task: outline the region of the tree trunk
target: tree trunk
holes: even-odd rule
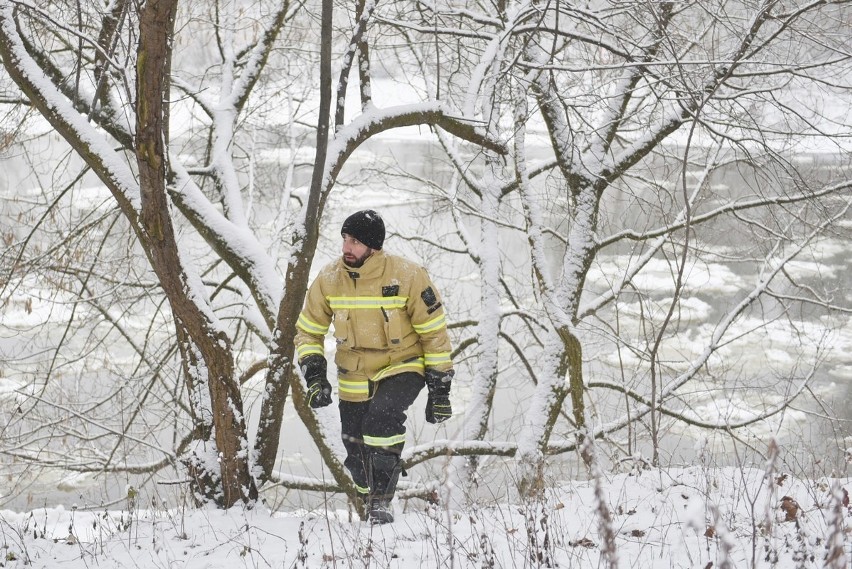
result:
[[[315,415],[304,401],[300,377],[295,373],[293,364],[295,325],[303,304],[304,292],[307,288],[311,265],[318,241],[320,221],[327,192],[331,184],[327,179],[325,166],[328,146],[332,101],[331,76],[331,45],[333,0],[322,0],[321,34],[320,106],[317,130],[317,147],[310,191],[305,208],[304,229],[293,249],[292,259],[287,268],[284,296],[279,307],[273,348],[270,357],[256,441],[256,457],[261,482],[267,480],[272,474],[279,447],[283,410],[289,390],[292,385],[296,410],[317,445],[325,463],[330,469],[335,481],[354,496],[354,486],[327,442]]]
[[[586,427],[585,408],[584,397],[585,391],[583,375],[582,356],[582,345],[577,337],[568,330],[563,330],[559,333],[565,345],[565,351],[564,360],[567,371],[569,382],[569,387],[572,404],[572,410],[576,428],[582,434]]]
[[[200,488],[199,492],[205,496],[215,495],[220,506],[229,507],[240,501],[249,501],[257,496],[249,473],[246,432],[239,387],[234,377],[234,365],[229,338],[196,302],[205,302],[202,291],[193,286],[178,253],[166,189],[168,127],[167,122],[168,75],[173,25],[177,0],[149,0],[140,11],[140,35],[137,55],[136,152],[140,183],[142,236],[154,269],[169,300],[177,326],[183,327],[203,358],[211,400],[213,432],[220,469],[217,477],[195,476],[196,480],[219,480],[221,489]]]

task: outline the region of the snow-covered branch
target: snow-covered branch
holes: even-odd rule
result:
[[[338,131],[330,146],[325,169],[325,180],[334,180],[350,155],[364,142],[377,134],[396,128],[419,125],[427,125],[441,128],[462,139],[501,154],[507,153],[504,143],[486,135],[480,124],[460,116],[438,103],[423,103],[380,109],[376,108],[368,109]]]

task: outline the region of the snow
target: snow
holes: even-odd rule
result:
[[[129,487],[126,507],[118,510],[84,510],[73,506],[42,508],[22,513],[0,510],[0,529],[6,567],[116,567],[227,568],[236,567],[543,567],[548,565],[530,555],[552,560],[552,567],[600,567],[601,541],[596,512],[595,481],[558,482],[542,499],[530,504],[470,505],[461,510],[445,509],[417,500],[395,504],[395,523],[375,527],[344,510],[274,512],[261,505],[249,511],[239,507],[226,511],[153,503],[142,506],[135,490]],[[651,470],[636,469],[600,480],[599,492],[611,516],[620,567],[819,567],[823,567],[827,544],[842,538],[852,513],[843,502],[851,480],[798,480],[768,465],[766,469],[715,469],[699,465],[685,469]],[[847,545],[840,563],[848,563],[850,552]],[[829,525],[838,511],[840,528]]]
[[[0,511],[1,567],[230,567],[325,567],[348,566],[407,567],[417,564],[433,567],[595,567],[603,565],[599,494],[614,522],[605,529],[615,532],[619,567],[819,567],[827,552],[826,544],[842,544],[851,513],[833,480],[784,480],[761,470],[697,466],[691,469],[637,470],[607,476],[605,480],[548,481],[546,495],[538,502],[517,502],[431,507],[417,500],[396,503],[397,523],[375,528],[342,511],[321,509],[280,512],[261,505],[249,512],[240,508],[222,511],[140,499],[131,487],[125,509],[90,509],[59,505],[22,512]],[[252,72],[233,77],[234,52],[228,51],[218,95],[205,100],[217,128],[211,165],[223,183],[224,212],[207,199],[176,158],[182,199],[245,262],[263,303],[269,308],[277,306],[283,285],[265,246],[249,230],[231,157],[236,103]],[[131,171],[99,133],[63,99],[19,44],[14,49],[30,79],[48,95],[50,111],[62,117],[108,163],[115,185],[133,207],[139,208],[137,185]],[[339,166],[363,133],[393,116],[443,110],[437,102],[422,103],[416,87],[407,86],[406,98],[377,79],[374,104],[344,126],[330,146],[328,168]],[[684,379],[712,357],[708,344],[716,351],[728,330],[752,329],[763,323],[731,318],[719,329],[698,330],[680,339],[683,353],[695,355],[682,369]],[[686,289],[722,296],[737,293],[746,280],[724,265],[691,266],[684,276]],[[550,373],[527,408],[526,429],[519,446],[522,457],[535,454],[551,388],[563,380]],[[675,282],[672,266],[652,259],[631,284],[664,296],[658,306],[668,307]],[[475,116],[477,98],[503,45],[495,36],[470,85],[464,116]],[[696,417],[725,417],[733,421],[749,421],[755,413],[734,399],[694,405]],[[590,208],[574,227],[570,242],[576,248],[566,252],[562,266],[569,267],[593,246]],[[583,164],[591,179],[656,134],[649,130],[618,157],[605,156],[597,139]],[[551,307],[554,322],[570,325],[564,306],[580,302],[572,296],[580,269],[567,273]],[[624,272],[618,257],[599,265],[587,280],[605,290]],[[64,310],[38,302],[14,322],[4,313],[4,326],[31,325],[47,320],[51,311]],[[684,300],[681,318],[701,323],[715,307],[696,297]],[[796,260],[787,264],[795,277],[836,277],[821,264]],[[782,333],[765,352],[773,362],[792,364]],[[378,134],[377,138],[429,137],[426,127],[410,126]],[[198,307],[209,307],[201,280],[195,272],[189,276]],[[90,483],[87,476],[68,475],[57,487],[69,492]],[[281,149],[257,156],[262,160],[288,155],[313,157],[305,148]],[[359,198],[359,206],[385,203],[382,189]],[[617,304],[626,318],[637,319],[644,314],[639,305]],[[0,400],[9,398],[19,386],[6,378],[0,385]],[[496,312],[483,319],[482,329],[493,336],[496,332]],[[840,378],[852,377],[852,366],[838,363],[833,374]],[[3,13],[9,36],[15,37],[10,3]],[[319,414],[330,432],[337,420],[330,409]],[[541,212],[533,212],[535,236],[541,241]],[[96,192],[87,192],[77,207],[102,199]],[[801,508],[793,518],[782,506],[792,501]],[[482,255],[495,239],[482,231]],[[249,70],[257,68],[260,43],[250,59]],[[281,462],[302,461],[302,455],[285,453]],[[499,258],[492,256],[482,264],[495,271]],[[483,359],[483,373],[497,366],[498,361]],[[253,310],[255,325],[263,329],[263,315]],[[544,252],[539,247],[536,261],[547,268]],[[848,566],[849,551],[835,566]],[[844,105],[837,124],[847,124]],[[232,4],[223,19],[233,22]],[[348,118],[358,114],[354,107],[346,109]],[[347,97],[347,106],[355,105],[358,97]],[[683,143],[684,132],[670,138]],[[494,280],[484,271],[479,281]],[[848,326],[840,334],[849,342]],[[494,303],[484,297],[483,308]]]

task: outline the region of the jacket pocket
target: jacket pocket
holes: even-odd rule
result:
[[[399,346],[403,335],[402,332],[402,315],[400,310],[396,309],[384,311],[385,318],[384,327],[385,338],[386,338],[388,347],[394,347]]]
[[[340,346],[352,347],[351,323],[349,317],[349,310],[340,310],[334,313],[334,337],[337,345]]]
[[[359,369],[359,355],[348,350],[338,350],[335,355],[335,363],[338,369],[338,374],[344,374],[351,373]]]

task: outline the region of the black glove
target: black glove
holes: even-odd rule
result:
[[[425,380],[428,391],[428,395],[425,414],[427,422],[435,424],[444,422],[452,416],[452,409],[449,397],[454,370],[443,372],[430,368],[425,371]]]
[[[317,355],[311,355],[303,359],[300,363],[302,373],[306,381],[307,387],[306,397],[310,407],[314,409],[327,406],[332,403],[331,394],[332,389],[330,384],[327,379],[327,363],[324,357]]]

